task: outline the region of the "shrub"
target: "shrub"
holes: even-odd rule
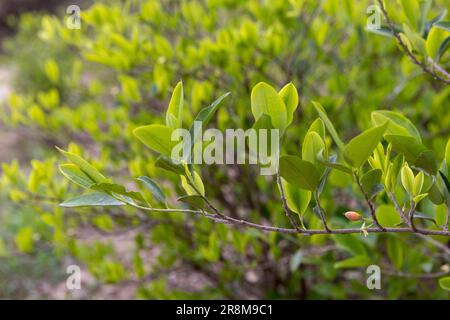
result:
[[[415,276],[440,277],[448,273],[448,179],[450,114],[446,111],[449,89],[445,82],[448,55],[441,30],[446,31],[442,18],[432,20],[442,11],[443,1],[411,11],[391,2],[384,8],[391,23],[380,29],[386,38],[365,31],[367,3],[333,2],[229,1],[156,2],[100,1],[83,10],[82,30],[68,30],[57,16],[22,16],[19,34],[6,46],[17,70],[17,91],[10,96],[2,121],[18,130],[26,129],[39,138],[31,167],[13,162],[2,166],[1,190],[20,219],[3,233],[6,250],[11,251],[14,237],[17,248],[32,255],[49,245],[60,258],[69,254],[100,281],[114,283],[137,281],[139,298],[218,298],[279,297],[327,298],[370,297],[376,295],[392,298],[418,297],[441,298],[446,295],[435,280],[417,280]],[[189,128],[195,118],[223,131],[228,128],[279,128],[282,133],[279,177],[260,176],[257,165],[222,165],[202,166],[173,163],[166,153],[171,129]],[[107,238],[88,244],[75,233],[89,226],[108,236],[123,232],[135,234],[130,263],[116,251]],[[185,268],[206,278],[203,290],[185,290],[170,282],[169,273]],[[370,264],[381,265],[385,290],[376,292],[366,289],[364,267]],[[59,164],[66,181],[56,170],[61,158],[53,146],[67,146],[68,163]],[[346,218],[347,211],[355,211],[363,220],[354,222]],[[147,254],[153,247],[159,250],[156,261],[147,261]],[[359,279],[351,278],[351,268],[363,268]],[[232,93],[211,108],[204,108],[227,92]],[[80,198],[80,186],[96,193]],[[269,109],[258,96],[273,97]],[[21,50],[33,39],[33,50]],[[79,205],[110,205],[77,209]],[[400,48],[391,38],[401,38]],[[154,149],[150,153],[141,142]]]

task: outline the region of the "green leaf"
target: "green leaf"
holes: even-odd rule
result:
[[[121,185],[110,183],[99,183],[92,186],[91,187],[92,190],[104,192],[109,193],[113,193],[117,195],[121,195],[129,198],[143,202],[145,202],[145,200],[142,195],[138,192],[134,191],[127,191],[125,187]]]
[[[369,256],[365,255],[358,255],[353,257],[337,262],[334,264],[334,268],[338,269],[353,268],[359,268],[366,267],[372,264],[372,262]]]
[[[377,146],[381,139],[387,127],[388,123],[367,130],[362,133],[351,140],[345,147],[343,151],[343,155],[345,160],[351,165],[356,168],[359,168],[371,155]]]
[[[441,288],[445,290],[450,291],[450,276],[446,277],[444,277],[439,279],[439,284]]]
[[[80,169],[74,164],[64,164],[59,166],[59,169],[62,174],[68,179],[78,185],[84,188],[88,188],[92,185],[96,183]]]
[[[337,247],[342,250],[346,251],[353,255],[366,255],[367,251],[362,242],[357,236],[350,234],[340,234],[338,235],[333,235],[332,237],[335,242]]]
[[[184,102],[183,85],[180,80],[176,86],[172,94],[171,100],[170,100],[168,108],[166,115],[166,126],[172,129],[182,128],[183,114],[183,106]],[[174,122],[173,118],[175,120],[175,124]]]
[[[202,195],[204,196],[205,195],[205,191],[203,183],[200,176],[197,172],[193,171],[192,176],[192,180],[191,182],[195,187],[198,191],[199,192],[196,191],[192,185],[188,182],[187,177],[182,175],[180,178],[181,178],[181,185],[188,195],[198,195],[198,192]]]
[[[371,119],[373,124],[377,126],[381,125],[389,121],[389,123],[386,132],[388,134],[410,136],[414,137],[421,142],[421,137],[419,132],[415,126],[413,125],[411,121],[401,114],[396,112],[384,110],[378,110],[371,113]]]
[[[420,9],[418,1],[404,0],[400,0],[401,3],[403,8],[403,13],[405,14],[409,21],[410,25],[417,29],[418,26],[418,17],[420,17]]]
[[[136,128],[133,132],[135,136],[139,138],[146,146],[159,153],[170,157],[172,152],[173,147],[178,143],[172,140],[173,129],[166,126],[157,124],[152,125],[144,126]]]
[[[430,199],[435,205],[439,205],[443,203],[445,201],[445,197],[444,196],[440,190],[435,180],[428,191],[428,195]]]
[[[84,195],[62,202],[60,206],[69,208],[76,207],[102,206],[121,206],[127,204],[124,202],[122,202],[105,193],[92,193]]]
[[[98,182],[106,182],[107,180],[96,168],[91,165],[85,160],[79,156],[75,154],[65,151],[57,147],[56,148],[64,155],[74,164],[86,175],[93,181]]]
[[[342,150],[344,148],[344,144],[340,138],[339,137],[332,123],[329,119],[323,107],[319,103],[312,101],[312,103],[314,107],[318,113],[320,118],[321,118],[330,134],[338,147],[338,148]]]
[[[209,106],[204,108],[199,112],[194,120],[194,122],[201,122],[202,124],[202,129],[205,129],[208,124],[211,120],[223,100],[229,95],[230,95],[230,92],[226,92],[228,93],[223,94],[210,105]],[[195,131],[194,123],[193,123],[190,128],[189,133],[190,131],[191,141],[191,149],[198,140],[202,138],[201,136],[196,136]]]
[[[443,28],[438,27],[436,26],[440,23],[436,23],[432,28],[429,33],[426,42],[426,49],[428,56],[432,58],[433,60],[437,61],[440,46],[450,34],[449,31]]]
[[[297,90],[294,85],[291,82],[287,84],[280,90],[279,95],[282,99],[286,107],[287,117],[287,125],[288,125],[292,122],[294,113],[298,106],[299,100],[298,94]]]
[[[447,174],[450,174],[450,139],[449,139],[446,146],[444,158],[446,164]]]
[[[320,174],[312,163],[303,160],[296,156],[285,155],[280,158],[280,173],[283,178],[289,183],[296,187],[308,190],[313,191],[318,187],[320,178]]]
[[[278,94],[275,89],[266,83],[260,81],[253,89],[251,93],[251,109],[255,119],[255,121],[258,120],[261,115],[266,114],[270,116],[272,120],[274,127],[282,131],[286,128],[287,122],[287,114],[286,107],[282,99]]]
[[[424,179],[425,179],[423,171],[420,171],[416,176],[414,179],[413,191],[413,195],[419,195],[422,191],[422,190],[424,183]]]
[[[361,179],[361,184],[364,191],[371,198],[373,197],[383,189],[383,187],[381,183],[382,171],[379,169],[372,169],[364,174]]]
[[[353,174],[352,169],[342,164],[330,162],[329,160],[325,160],[324,157],[323,152],[320,152],[317,158],[320,163],[330,168],[335,169],[350,175],[353,176]]]
[[[205,201],[204,200],[201,196],[197,195],[187,195],[185,196],[184,196],[177,198],[177,200],[188,204],[195,208],[202,209],[203,209],[205,205]]]
[[[137,180],[141,181],[144,185],[151,193],[155,199],[164,204],[166,203],[166,199],[164,193],[156,182],[150,178],[146,176],[142,176],[137,178]]]
[[[450,182],[448,178],[446,177],[442,171],[439,171],[440,174],[448,191],[450,194]]]
[[[325,138],[326,133],[325,130],[325,126],[323,120],[319,118],[317,118],[310,126],[306,134],[306,135],[310,133],[311,132],[315,132],[323,139],[321,140],[325,140],[326,136]]]
[[[442,57],[445,53],[450,47],[450,36],[449,36],[440,44],[437,55],[436,60],[436,62],[439,62]]]
[[[282,177],[282,185],[284,189],[286,198],[287,206],[288,204],[289,209],[298,214],[302,217],[305,213],[308,207],[312,197],[311,191],[298,188],[290,184],[284,179]]]
[[[400,216],[393,205],[381,205],[377,208],[376,213],[376,215],[377,219],[382,226],[387,227],[394,227],[401,223],[402,221]]]
[[[450,33],[450,21],[440,21],[436,23],[433,26],[437,28],[439,28],[443,30],[449,31]]]
[[[392,144],[392,147],[396,152],[404,154],[406,160],[410,163],[415,163],[417,159],[421,153],[427,150],[425,146],[418,139],[409,136],[393,135],[385,134],[385,138],[388,142]]]
[[[414,174],[413,172],[407,164],[405,164],[401,170],[400,174],[401,176],[401,181],[404,188],[411,197],[414,193]]]
[[[302,159],[310,162],[316,165],[316,167],[320,170],[322,166],[317,166],[318,162],[317,157],[319,153],[321,150],[325,150],[325,144],[321,137],[320,137],[318,133],[314,132],[309,132],[305,137],[302,148]],[[326,155],[322,156],[326,158]]]
[[[416,167],[421,168],[431,175],[435,175],[438,169],[435,155],[433,151],[431,150],[426,150],[422,152],[421,152],[417,158],[414,164]]]
[[[387,251],[389,258],[397,269],[400,270],[403,264],[404,256],[404,252],[402,244],[398,238],[394,238],[392,236],[388,238],[387,243]]]
[[[155,167],[158,167],[168,171],[170,171],[179,175],[184,175],[185,173],[185,169],[183,165],[181,163],[173,161],[172,159],[163,155],[160,155],[155,162]]]

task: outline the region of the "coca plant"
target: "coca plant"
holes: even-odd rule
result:
[[[153,178],[145,176],[135,178],[150,192],[146,194],[136,190],[129,190],[124,186],[111,181],[85,160],[74,153],[60,150],[70,163],[60,165],[60,170],[65,177],[82,188],[87,189],[87,193],[63,202],[61,206],[68,208],[102,206],[129,206],[135,209],[134,215],[142,223],[152,219],[152,214],[180,213],[200,216],[218,223],[243,228],[250,228],[271,232],[305,235],[355,233],[365,237],[372,233],[414,233],[426,236],[438,235],[449,237],[450,179],[450,138],[446,148],[444,159],[437,159],[433,151],[426,147],[417,128],[402,114],[386,110],[378,110],[371,113],[372,126],[346,142],[342,140],[322,105],[313,101],[311,106],[316,110],[319,117],[310,124],[297,154],[284,154],[281,147],[271,156],[276,157],[279,167],[273,180],[277,184],[280,197],[280,205],[291,224],[291,228],[279,227],[268,222],[262,223],[228,215],[209,198],[197,166],[171,158],[174,143],[172,132],[183,126],[183,89],[181,81],[175,88],[167,110],[165,124],[154,124],[136,128],[133,133],[148,147],[158,154],[155,166],[179,176],[184,193],[175,195],[179,203],[172,204],[168,197]],[[280,141],[296,113],[299,100],[297,90],[291,82],[278,92],[267,83],[259,83],[253,89],[251,95],[251,108],[257,129],[277,129],[281,132]],[[344,213],[344,217],[358,225],[347,228],[338,228],[328,223],[328,214],[321,205],[321,196],[330,174],[334,169],[350,177],[365,203],[364,207],[357,208],[361,213],[350,211]],[[214,114],[228,94],[224,94],[194,117],[204,129],[212,119]],[[341,262],[341,266],[362,267],[370,265],[372,261],[367,254],[359,254]],[[426,198],[436,205],[445,205],[448,209],[432,214],[421,211],[421,204]],[[320,220],[323,228],[312,228],[309,218],[304,216],[309,207]],[[449,278],[441,278],[441,285],[445,288]],[[194,148],[195,140],[187,147]],[[188,132],[193,133],[193,124]],[[149,200],[150,194],[155,201]]]

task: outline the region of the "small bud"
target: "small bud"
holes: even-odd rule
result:
[[[358,221],[362,219],[362,216],[358,213],[354,211],[349,211],[344,214],[347,219],[351,221]]]

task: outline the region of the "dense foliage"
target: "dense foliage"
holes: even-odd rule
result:
[[[63,274],[67,259],[86,268],[101,283],[138,283],[136,295],[140,298],[441,298],[448,297],[449,250],[448,221],[450,197],[449,86],[445,81],[450,65],[447,1],[388,1],[384,6],[390,21],[379,30],[366,31],[368,1],[256,1],[220,0],[194,1],[127,1],[97,1],[88,8],[82,8],[82,30],[67,29],[61,16],[22,15],[18,34],[7,43],[8,60],[16,71],[15,92],[10,96],[0,117],[2,124],[32,140],[24,153],[31,162],[13,160],[2,165],[0,185],[1,201],[0,255],[6,269],[15,270],[14,257],[26,255],[37,261],[44,255],[55,256],[55,266],[45,266]],[[183,166],[163,157],[170,142],[168,132],[175,128],[190,128],[195,118],[223,131],[228,128],[274,127],[281,130],[280,178],[260,175],[258,165],[217,165]],[[366,286],[366,266],[378,264],[382,271],[382,290],[369,290]],[[223,223],[227,218],[298,231],[294,232],[274,232]],[[170,276],[180,271],[201,276],[202,286],[186,288]],[[111,239],[125,235],[133,241],[125,255]],[[327,235],[326,226],[334,230],[357,229],[354,233]],[[271,107],[262,106],[259,96],[271,96]],[[98,232],[100,237],[85,239],[86,230]],[[320,230],[317,235],[303,235],[305,229]],[[202,207],[213,219],[185,212],[203,213]],[[59,147],[68,160],[67,164],[54,146]],[[386,232],[404,228],[412,232]],[[80,197],[84,189],[91,189],[87,196]],[[0,274],[0,283],[9,281]]]

